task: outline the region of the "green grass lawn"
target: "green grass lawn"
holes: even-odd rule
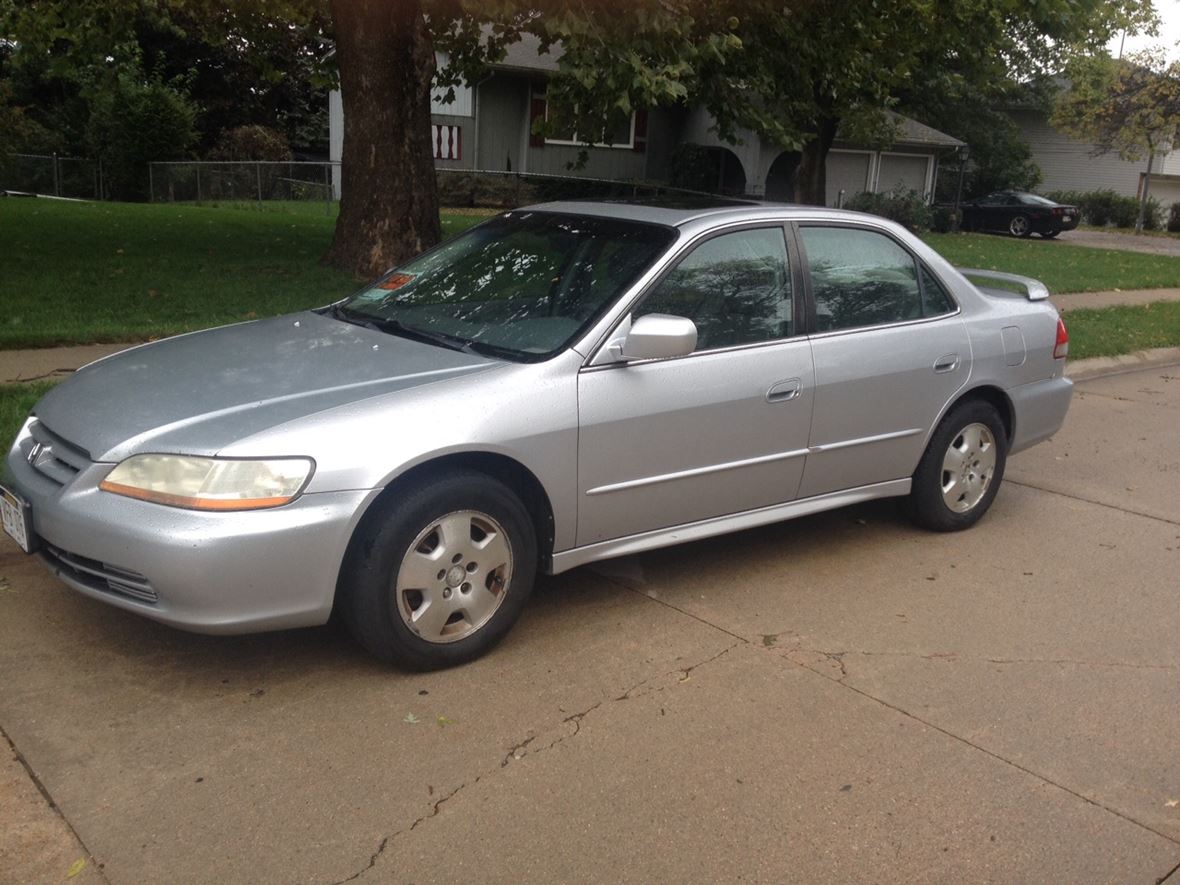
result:
[[[1081,309],[1069,311],[1064,317],[1070,336],[1070,359],[1119,355],[1147,349],[1180,345],[1180,302],[1160,302],[1152,304],[1098,309]]]
[[[954,265],[1015,273],[1039,279],[1054,293],[1180,287],[1180,257],[1091,248],[1044,242],[1038,238],[1020,239],[991,234],[929,234],[922,238]]]
[[[0,304],[0,349],[105,341],[134,341],[325,304],[359,286],[362,281],[318,264],[330,241],[335,218],[321,203],[232,204],[119,204],[0,198]],[[926,240],[956,265],[1004,270],[1040,278],[1055,292],[1180,286],[1180,258],[1094,249],[982,234],[929,234]],[[458,210],[443,213],[444,234],[450,236],[479,221],[488,210]]]
[[[308,211],[261,211],[245,208],[66,202],[38,199],[0,198],[0,241],[5,247],[0,263],[0,349],[111,341],[134,341],[322,305],[357,288],[362,281],[318,263],[329,244],[335,217]],[[450,236],[481,220],[479,215],[447,214],[443,218],[444,235]]]

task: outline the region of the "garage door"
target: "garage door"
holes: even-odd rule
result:
[[[870,155],[865,153],[855,153],[833,150],[828,153],[826,172],[826,205],[835,207],[838,203],[840,191],[844,190],[844,202],[867,189]]]
[[[1153,176],[1149,191],[1149,195],[1158,199],[1164,210],[1165,219],[1172,204],[1180,201],[1180,178],[1173,176],[1158,179]]]
[[[882,153],[877,185],[878,192],[914,190],[925,196],[929,158]]]

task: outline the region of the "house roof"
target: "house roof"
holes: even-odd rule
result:
[[[915,120],[892,111],[885,111],[899,126],[897,143],[948,148],[962,146],[964,142]]]
[[[533,34],[523,33],[518,41],[506,46],[506,53],[503,59],[489,65],[494,69],[530,72],[556,72],[558,68],[558,61],[563,53],[561,46],[553,46],[548,53],[540,53],[540,39]]]

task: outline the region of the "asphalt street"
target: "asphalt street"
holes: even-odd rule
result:
[[[634,557],[544,580],[514,633],[492,655],[463,669],[425,675],[392,671],[370,660],[334,627],[231,639],[187,635],[97,604],[60,587],[7,540],[0,543],[0,727],[10,743],[0,783],[0,881],[60,881],[83,859],[76,881],[142,882],[769,881],[773,882],[1180,882],[1180,366],[1147,369],[1080,382],[1066,426],[1053,441],[1014,457],[992,512],[971,532],[939,536],[914,529],[886,501]]]

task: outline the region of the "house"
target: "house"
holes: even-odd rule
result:
[[[1140,197],[1146,176],[1147,160],[1125,161],[1115,152],[1095,155],[1096,146],[1074,139],[1053,126],[1045,109],[1027,106],[1012,106],[1004,109],[1017,125],[1031,150],[1031,158],[1040,168],[1042,175],[1041,192],[1112,190],[1121,195]],[[1155,158],[1149,192],[1165,207],[1180,200],[1180,150]]]
[[[627,181],[669,181],[674,148],[683,143],[698,144],[714,155],[717,179],[711,191],[781,200],[792,198],[791,179],[798,157],[748,131],[738,131],[741,143],[729,145],[710,131],[714,119],[702,108],[660,107],[636,111],[620,122],[610,144],[585,147],[573,133],[544,137],[532,133],[532,121],[547,114],[546,79],[558,69],[555,55],[539,53],[537,38],[527,35],[507,48],[506,58],[490,66],[490,73],[477,84],[456,88],[453,102],[444,104],[436,94],[432,109],[432,132],[437,170],[583,177]],[[963,144],[954,138],[896,114],[899,137],[890,150],[878,150],[838,140],[828,156],[827,203],[833,206],[862,191],[913,189],[929,197],[933,190],[940,155]],[[339,91],[333,91],[329,101],[331,159],[338,162],[342,156],[343,114]],[[582,149],[588,154],[584,167],[571,171]],[[334,171],[336,193],[339,197],[339,165]]]

